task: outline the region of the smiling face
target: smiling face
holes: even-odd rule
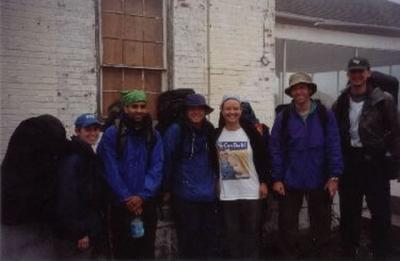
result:
[[[351,85],[356,87],[365,85],[367,81],[370,76],[370,70],[364,69],[354,69],[356,70],[351,70],[347,72],[348,79],[351,84]]]
[[[97,125],[93,125],[83,128],[76,128],[75,131],[77,137],[86,143],[92,145],[96,144],[100,134],[100,127]]]
[[[310,100],[311,94],[311,90],[307,83],[300,83],[291,87],[290,93],[292,97],[295,104],[303,104],[308,101]]]
[[[186,111],[186,115],[190,122],[196,125],[200,124],[204,121],[206,113],[205,110],[206,109],[202,106],[195,106],[191,107],[188,107]]]
[[[234,99],[229,99],[223,103],[221,109],[222,115],[226,123],[229,123],[234,124],[239,123],[240,118],[242,111],[240,102]]]
[[[145,102],[138,102],[128,105],[124,106],[124,111],[128,116],[128,117],[136,122],[138,122],[142,121],[145,116],[148,112],[147,107]]]

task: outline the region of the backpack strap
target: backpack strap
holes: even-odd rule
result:
[[[178,143],[176,147],[175,157],[173,157],[177,160],[178,160],[184,157],[183,153],[184,147],[183,149],[184,144],[184,140],[187,138],[189,131],[187,131],[187,127],[186,127],[183,119],[179,119],[179,120],[175,122],[178,125],[179,131]]]
[[[291,106],[289,103],[289,105],[284,108],[283,108],[282,112],[281,125],[281,143],[284,144],[285,144],[289,135],[288,132],[288,123],[290,115],[291,110]]]
[[[117,118],[114,123],[117,128],[117,144],[116,142],[117,148],[117,158],[120,159],[122,158],[126,144],[127,140],[127,126],[121,122],[121,119]],[[145,139],[148,156],[147,159],[150,159],[154,148],[157,141],[156,138],[156,134],[154,129],[151,129],[146,135]]]
[[[324,134],[324,137],[327,133],[327,131],[328,121],[329,121],[327,108],[319,101],[316,101],[317,106],[317,110],[318,116],[322,126]]]
[[[147,168],[149,168],[151,163],[151,160],[154,148],[157,142],[156,133],[154,129],[153,128],[147,133],[146,138],[147,158],[146,160],[147,160],[146,164]]]
[[[127,140],[127,127],[122,123],[120,118],[116,118],[114,124],[117,129],[117,139],[116,143],[117,149],[116,147],[117,153],[117,158],[120,159],[122,158]]]
[[[383,120],[384,134],[385,149],[387,150],[388,147],[390,147],[390,142],[392,139],[393,131],[388,115],[389,114],[387,110],[386,100],[383,101],[378,103],[377,106],[377,107],[379,111],[382,116]]]

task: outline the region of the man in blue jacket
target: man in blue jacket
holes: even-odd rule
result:
[[[111,227],[113,251],[115,258],[120,259],[144,258],[149,259],[154,258],[154,246],[157,218],[156,208],[154,200],[162,179],[163,157],[163,150],[162,141],[158,132],[153,129],[151,118],[147,110],[147,97],[143,91],[135,90],[121,93],[121,98],[123,109],[121,117],[116,120],[115,124],[106,130],[99,145],[98,152],[104,163],[106,179],[114,192],[114,200],[111,212]],[[140,238],[140,227],[142,220],[144,228],[144,235]]]
[[[343,167],[339,134],[334,114],[320,103],[310,98],[316,92],[317,86],[311,81],[311,77],[305,73],[296,73],[289,78],[289,86],[284,92],[293,99],[292,103],[277,116],[272,131],[270,149],[273,161],[273,189],[280,199],[279,214],[279,221],[280,231],[283,241],[282,247],[289,257],[295,257],[301,254],[298,247],[298,217],[303,201],[303,196],[307,199],[313,245],[317,249],[326,245],[329,238],[331,222],[331,204],[338,187],[338,178],[341,174]]]

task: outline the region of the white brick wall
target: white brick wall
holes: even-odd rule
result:
[[[205,95],[207,94],[207,7],[207,0],[197,0],[186,1],[172,0],[173,4],[173,9],[168,13],[174,17],[172,18],[173,24],[168,36],[173,38],[173,46],[168,46],[173,49],[173,88],[192,88]]]
[[[0,160],[4,155],[9,137],[19,122],[26,118],[46,113],[54,115],[62,120],[70,132],[73,121],[78,114],[85,112],[96,112],[97,79],[96,74],[95,19],[95,0],[0,0],[1,25],[0,36],[1,40],[0,55],[1,73],[0,77],[1,93]]]
[[[173,46],[168,48],[174,48],[173,69],[173,82],[174,88],[187,87],[192,88],[205,95],[210,95],[210,104],[217,109],[224,94],[239,94],[242,98],[251,102],[259,119],[271,126],[274,114],[273,110],[274,106],[273,89],[276,84],[275,79],[274,34],[274,0],[251,0],[247,1],[237,0],[173,0],[173,27],[169,37],[174,37]],[[207,12],[209,12],[209,41],[207,41]],[[210,67],[210,93],[208,93],[208,63]],[[218,109],[212,115],[213,122],[217,122],[218,114]]]
[[[1,12],[1,44],[0,53],[1,77],[1,92],[0,159],[4,154],[9,137],[19,122],[25,118],[45,113],[50,113],[60,118],[71,132],[71,123],[77,115],[83,112],[94,112],[96,108],[97,81],[96,76],[95,21],[95,0],[34,0],[2,0],[0,4]],[[210,95],[211,105],[217,109],[223,94],[239,94],[245,99],[251,102],[261,120],[271,125],[273,117],[273,86],[276,85],[274,74],[275,67],[274,48],[274,0],[170,0],[172,8],[168,13],[172,16],[172,26],[168,35],[171,39],[173,52],[171,63],[173,88],[190,87],[205,95]],[[212,114],[212,120],[216,122],[218,110]],[[207,15],[209,15],[209,34],[207,34]],[[263,57],[268,64],[260,63]],[[210,64],[210,75],[208,75],[208,64]],[[208,83],[210,83],[210,93],[208,93]]]

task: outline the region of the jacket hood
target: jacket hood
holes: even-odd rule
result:
[[[254,111],[250,103],[248,102],[242,102],[241,104],[242,110],[242,114],[241,116],[242,120],[250,124],[254,125],[258,123],[259,123],[259,121],[256,116]]]

